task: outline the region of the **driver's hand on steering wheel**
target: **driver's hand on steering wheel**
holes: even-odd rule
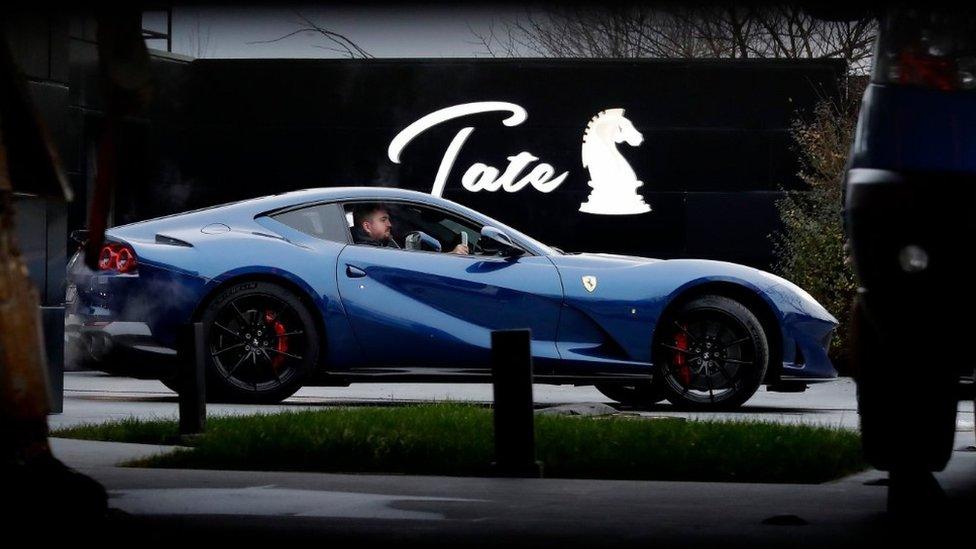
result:
[[[469,254],[470,252],[468,246],[467,246],[463,244],[459,244],[450,252],[448,253],[461,254]]]

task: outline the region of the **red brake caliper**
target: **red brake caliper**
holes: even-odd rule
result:
[[[277,370],[285,360],[285,355],[281,354],[288,351],[288,338],[284,336],[286,329],[284,325],[274,314],[271,310],[265,310],[265,324],[272,324],[276,338],[276,343],[274,347],[278,352],[272,358],[272,366]]]
[[[685,351],[688,349],[688,341],[687,334],[680,330],[674,337],[675,343],[675,347],[681,351],[675,351],[673,363],[682,384],[686,386],[690,384],[691,378],[691,373],[687,363]]]

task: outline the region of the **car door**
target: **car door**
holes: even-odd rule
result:
[[[561,282],[555,268],[547,257],[528,255],[512,258],[415,251],[350,244],[341,252],[337,266],[338,287],[343,305],[367,359],[366,368],[381,367],[417,368],[419,373],[484,373],[489,366],[491,330],[529,328],[532,332],[532,350],[536,363],[535,372],[541,374],[551,370],[551,362],[558,358],[555,341],[562,296]]]

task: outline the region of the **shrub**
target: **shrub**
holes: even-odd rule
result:
[[[820,102],[809,118],[795,121],[792,131],[801,161],[799,176],[808,186],[808,190],[789,192],[777,204],[783,228],[771,235],[776,262],[774,268],[779,274],[804,288],[837,318],[840,323],[829,353],[837,368],[844,374],[849,353],[849,312],[857,287],[852,268],[844,249],[845,237],[843,223],[843,175],[856,124],[859,105],[865,82],[861,79],[848,79],[839,98]]]

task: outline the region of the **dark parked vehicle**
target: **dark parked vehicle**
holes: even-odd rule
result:
[[[951,454],[956,430],[957,388],[960,378],[972,374],[974,361],[966,345],[972,335],[972,323],[968,318],[976,304],[971,288],[971,239],[976,230],[976,23],[972,10],[912,9],[900,8],[887,11],[881,18],[871,83],[865,93],[846,176],[846,222],[860,288],[853,320],[859,407],[864,448],[869,461],[879,469],[913,474],[944,469]]]

